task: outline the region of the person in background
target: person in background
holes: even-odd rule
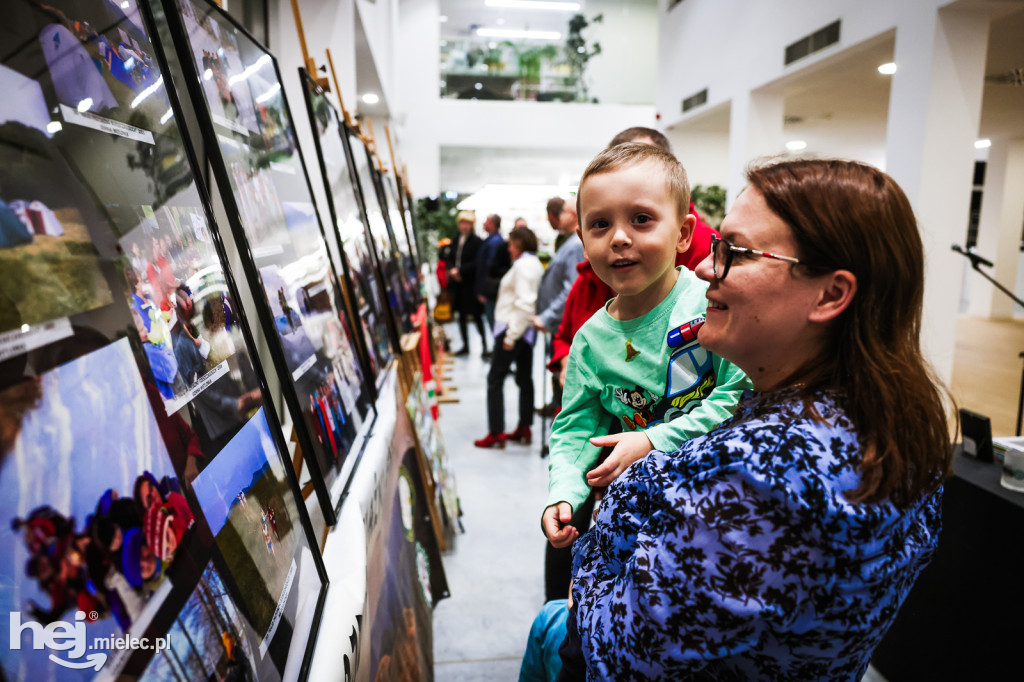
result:
[[[468,318],[473,316],[483,347],[483,352],[487,353],[487,334],[485,334],[482,316],[483,308],[475,294],[476,258],[483,241],[474,233],[475,215],[472,211],[460,211],[457,216],[459,235],[455,246],[453,259],[448,271],[449,287],[452,292],[453,309],[458,313],[458,323],[463,347],[453,353],[456,357],[469,355],[468,326]]]
[[[499,284],[501,279],[511,266],[508,246],[500,232],[501,218],[496,214],[491,214],[484,221],[484,229],[487,235],[477,255],[475,289],[478,301],[483,305],[483,314],[485,321],[485,326],[489,333],[493,333],[494,325],[494,312]],[[489,359],[491,354],[485,351],[483,359]]]
[[[533,344],[537,333],[529,321],[535,309],[538,289],[544,269],[536,255],[538,244],[536,237],[529,228],[516,228],[510,233],[508,244],[512,267],[500,281],[495,312],[495,350],[487,380],[488,434],[474,443],[478,448],[503,448],[507,441],[530,445],[533,413],[534,390],[532,372]],[[504,395],[503,385],[513,363],[516,367],[515,379],[519,389],[519,420],[515,430],[505,434]]]
[[[557,221],[559,233],[566,239],[548,265],[541,283],[536,315],[530,320],[536,329],[548,333],[548,355],[551,355],[550,338],[555,333],[562,317],[567,296],[577,276],[576,266],[585,259],[583,245],[577,234],[578,223],[575,204],[556,198],[548,202],[549,212],[556,201],[560,201],[562,207]],[[561,385],[552,382],[553,392],[552,406],[561,405]],[[553,416],[554,407],[542,408],[542,415]]]
[[[697,275],[707,283],[707,320],[697,335],[702,346],[748,371],[754,386],[730,421],[668,453],[655,450],[611,483],[593,528],[581,538],[574,554],[574,581],[563,662],[580,646],[588,679],[772,679],[861,680],[871,656],[936,547],[940,528],[942,482],[950,469],[952,450],[943,390],[921,355],[920,338],[924,284],[924,249],[910,203],[898,185],[882,171],[859,162],[817,159],[776,162],[747,170],[748,185],[735,202]]]
[[[561,230],[560,226],[562,213],[566,203],[564,199],[560,197],[553,197],[546,203],[546,211],[549,223],[556,233],[554,244],[554,248],[555,254],[560,249],[563,243],[568,239],[569,235]]]
[[[513,228],[520,227],[528,227],[527,222],[525,218],[520,216],[514,220]]]

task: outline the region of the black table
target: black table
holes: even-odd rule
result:
[[[1024,680],[1024,644],[1020,639],[1024,617],[1024,494],[1007,490],[1000,485],[1001,463],[982,463],[956,453],[953,464],[954,476],[946,482],[943,503],[943,526],[934,560],[922,573],[904,603],[895,622],[876,651],[872,663],[889,682],[904,682],[954,680]]]

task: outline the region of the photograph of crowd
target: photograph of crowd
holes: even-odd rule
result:
[[[56,621],[73,621],[76,610],[88,613],[87,632],[90,638],[142,633],[173,585],[177,550],[191,541],[194,518],[181,487],[127,340],[120,340],[35,378],[29,378],[0,392],[0,412],[4,432],[15,435],[3,441],[0,471],[0,542],[8,550],[0,554],[0,578],[6,586],[0,593],[0,610],[46,625]],[[4,648],[4,675],[11,680],[61,677],[45,652],[24,646],[17,653]],[[0,618],[0,638],[9,642],[9,621]]]

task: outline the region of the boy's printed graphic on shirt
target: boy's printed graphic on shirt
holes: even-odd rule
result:
[[[633,410],[632,414],[621,415],[623,427],[629,430],[642,430],[662,422],[670,421],[693,410],[715,389],[717,382],[712,360],[712,354],[701,347],[697,340],[697,332],[704,323],[705,317],[701,316],[667,332],[666,344],[675,349],[670,359],[666,379],[665,396],[660,398],[637,385],[633,390],[615,387],[615,397],[622,403]]]
[[[634,411],[632,415],[622,415],[623,425],[630,430],[643,429],[655,418],[648,407],[658,402],[657,396],[637,385],[633,390],[615,387],[615,398]]]

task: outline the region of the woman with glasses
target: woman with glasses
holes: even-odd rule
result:
[[[573,615],[567,644],[581,646],[588,679],[784,679],[859,680],[908,591],[934,551],[940,524],[941,481],[950,467],[951,449],[942,390],[923,360],[919,343],[923,289],[923,249],[912,209],[902,190],[883,172],[858,162],[798,159],[755,168],[696,274],[709,282],[707,320],[697,336],[703,347],[732,361],[749,375],[754,385],[733,418],[670,454],[654,451],[628,468],[609,488],[593,529],[579,540],[574,555]]]

